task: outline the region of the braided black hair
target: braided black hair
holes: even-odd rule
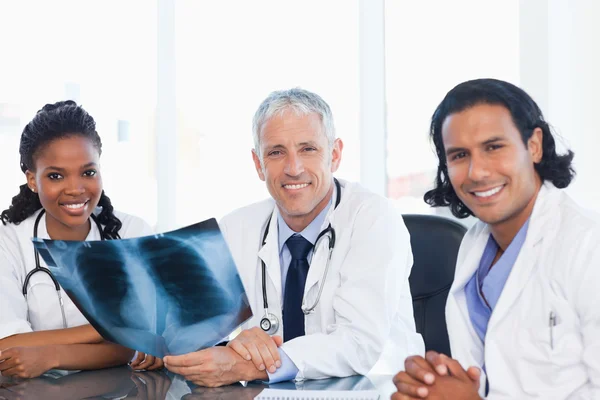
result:
[[[483,104],[504,106],[510,113],[513,121],[520,133],[525,146],[536,128],[541,128],[543,135],[542,143],[543,149],[543,156],[539,163],[534,164],[534,168],[542,181],[551,181],[556,188],[566,188],[575,176],[575,171],[572,164],[574,154],[570,149],[564,154],[558,154],[556,149],[555,140],[549,126],[536,102],[522,89],[510,83],[495,79],[478,79],[464,82],[458,85],[449,92],[438,106],[433,115],[430,127],[430,136],[434,144],[439,163],[436,175],[435,186],[424,195],[424,202],[434,207],[449,206],[453,215],[458,218],[464,218],[473,215],[472,211],[459,199],[452,186],[449,178],[442,135],[442,127],[444,122],[449,115],[463,111],[477,105]]]
[[[101,155],[102,145],[101,140],[96,130],[96,124],[92,116],[73,101],[69,100],[45,105],[25,127],[21,135],[19,151],[20,155],[20,167],[23,172],[36,170],[34,159],[42,148],[54,140],[71,136],[82,136],[91,140],[98,151]],[[31,191],[26,183],[20,186],[20,191],[12,200],[12,204],[0,214],[0,218],[3,224],[12,223],[17,225],[42,208],[38,194]],[[115,239],[119,237],[118,233],[123,224],[114,214],[114,210],[108,195],[107,197],[103,190],[98,205],[103,209],[96,218],[104,227],[102,234],[106,239]]]

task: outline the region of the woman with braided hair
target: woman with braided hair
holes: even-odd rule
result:
[[[107,240],[143,236],[152,233],[150,227],[141,219],[115,211],[108,196],[104,193],[99,162],[102,146],[93,117],[73,101],[64,101],[45,105],[25,127],[20,140],[20,166],[27,179],[9,207],[1,213],[0,236],[0,372],[3,376],[36,377],[51,369],[77,370],[103,368],[128,363],[134,351],[106,341],[97,333],[52,276],[44,270],[46,266],[43,259],[37,255],[31,241],[32,237],[57,240]],[[161,361],[142,354],[136,358],[133,367],[156,368],[162,366]],[[113,289],[119,290],[123,282],[115,282]]]

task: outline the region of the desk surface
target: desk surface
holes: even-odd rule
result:
[[[181,377],[164,371],[152,372],[134,372],[126,366],[95,371],[86,371],[66,374],[50,373],[38,378],[27,380],[11,380],[0,376],[0,400],[27,399],[44,399],[48,400],[61,399],[150,399],[157,400],[234,399],[239,400],[252,399],[265,388],[293,390],[378,390],[381,400],[389,400],[394,388],[389,375],[358,376],[310,381],[300,383],[286,382],[270,385],[258,383],[250,383],[245,387],[239,384],[216,388],[202,388],[186,381]]]

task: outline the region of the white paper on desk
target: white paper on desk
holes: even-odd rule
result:
[[[315,390],[292,390],[272,389],[266,388],[259,395],[255,397],[255,400],[378,400],[380,396],[378,392],[373,390],[359,391],[337,391]]]
[[[214,218],[190,226],[166,233],[137,238],[99,241],[59,241],[34,239],[34,245],[59,283],[87,319],[106,340],[159,357],[171,354],[182,354],[215,345],[253,315],[247,297],[232,256]]]

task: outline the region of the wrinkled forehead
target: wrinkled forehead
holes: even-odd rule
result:
[[[260,130],[260,134],[263,147],[268,146],[270,142],[286,140],[303,141],[314,141],[327,140],[320,115],[314,112],[305,113],[297,111],[293,109],[287,108],[273,115],[265,121]]]

